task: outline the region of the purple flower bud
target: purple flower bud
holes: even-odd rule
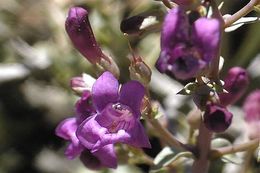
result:
[[[243,106],[243,109],[245,113],[245,119],[248,125],[249,135],[250,138],[260,138],[260,101],[260,89],[253,91],[246,99]]]
[[[244,69],[240,67],[234,67],[229,70],[227,75],[224,80],[225,84],[224,85],[224,89],[228,91],[228,93],[221,93],[219,94],[220,102],[222,105],[227,106],[227,105],[235,103],[244,93],[249,84],[249,79],[248,74],[245,69]]]
[[[207,103],[203,119],[204,122],[206,127],[210,130],[217,133],[222,132],[224,132],[230,125],[232,121],[232,117],[233,117],[232,113],[230,112],[224,107],[223,106],[211,103]]]
[[[92,63],[94,64],[100,62],[101,58],[105,59],[110,62],[106,55],[104,55],[97,42],[95,38],[91,27],[88,18],[88,12],[84,9],[80,7],[74,7],[70,8],[68,16],[66,20],[65,27],[68,34],[72,42],[77,50],[86,58]]]
[[[166,15],[163,26],[161,36],[161,51],[160,56],[156,64],[156,68],[162,73],[166,73],[170,75],[174,75],[177,79],[185,80],[190,78],[195,77],[203,71],[209,64],[213,58],[217,55],[217,51],[219,47],[221,32],[220,22],[216,19],[210,19],[203,17],[199,18],[192,23],[189,22],[188,16],[182,8],[174,8]]]

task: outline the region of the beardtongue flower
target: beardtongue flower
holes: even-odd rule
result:
[[[260,138],[260,133],[259,135],[260,129],[260,89],[253,91],[246,99],[243,106],[243,109],[245,113],[245,121],[246,121],[248,125],[249,137],[253,139],[254,138]]]
[[[73,7],[71,8],[70,8],[68,16],[66,20],[65,27],[66,31],[75,47],[80,53],[92,63],[95,64],[101,61],[101,59],[105,59],[108,61],[110,61],[107,56],[103,53],[94,36],[90,23],[88,19],[88,12],[84,8],[78,7]]]
[[[139,82],[135,81],[131,81],[121,86],[120,91],[119,90],[119,84],[116,78],[109,72],[105,72],[99,77],[93,86],[92,90],[93,104],[97,110],[97,114],[87,119],[81,124],[77,130],[76,134],[81,143],[92,152],[98,151],[101,148],[109,144],[112,144],[120,142],[128,144],[137,147],[150,147],[149,140],[141,123],[139,119],[141,115],[140,110],[141,105],[145,90],[143,86]]]
[[[104,146],[105,147],[101,148],[97,151],[92,153],[86,148],[82,145],[76,136],[76,131],[81,123],[95,112],[89,101],[90,99],[90,93],[88,92],[84,92],[82,97],[76,104],[76,117],[68,118],[59,123],[55,131],[57,136],[58,136],[70,142],[67,148],[66,147],[65,155],[66,155],[68,159],[73,159],[79,155],[81,160],[85,166],[91,169],[98,169],[103,167],[116,168],[117,164],[117,159],[115,153],[114,148],[112,144]]]
[[[203,17],[199,18],[193,23],[189,23],[189,19],[188,16],[182,8],[172,8],[166,16],[164,22],[161,34],[161,52],[156,64],[156,68],[162,73],[166,73],[170,75],[174,75],[178,79],[184,80],[195,77],[206,67],[217,54],[218,48],[219,48],[221,32],[219,20],[215,19],[211,19]]]
[[[227,109],[221,105],[216,104],[212,103],[208,103],[206,106],[205,112],[203,117],[203,121],[204,121],[206,127],[211,131],[219,133],[220,132],[224,132],[230,125],[231,124],[233,115]]]
[[[228,91],[228,93],[220,93],[219,95],[220,103],[225,106],[235,103],[244,93],[249,84],[249,79],[248,74],[246,70],[240,67],[234,67],[229,70],[227,75],[224,80],[225,84],[224,85],[224,89]]]

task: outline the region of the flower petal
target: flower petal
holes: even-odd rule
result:
[[[130,81],[123,85],[120,91],[120,100],[119,102],[130,107],[132,110],[134,114],[135,117],[136,115],[136,118],[139,118],[141,114],[140,111],[140,109],[143,97],[144,97],[145,89],[143,85],[140,82],[136,81]]]
[[[84,148],[79,142],[79,140],[77,144],[73,143],[70,143],[67,147],[65,151],[65,154],[68,159],[73,159],[79,155],[84,149]]]
[[[141,125],[140,121],[137,121],[134,127],[132,128],[128,131],[127,132],[131,135],[131,139],[128,141],[127,140],[127,144],[137,147],[151,148],[151,143],[150,145],[149,139],[142,124]]]
[[[95,152],[91,153],[98,158],[101,163],[101,165],[107,167],[112,168],[116,168],[117,166],[117,160],[116,153],[115,153],[113,144],[108,144],[110,145],[107,145],[100,149]]]
[[[116,78],[109,72],[104,72],[96,81],[94,84],[92,89],[93,103],[96,108],[98,112],[100,112],[105,108],[108,103],[112,103],[117,101],[118,99],[118,92],[119,84]]]
[[[96,113],[96,112],[91,102],[91,95],[89,91],[84,91],[81,97],[77,102],[75,106],[76,106],[77,123],[78,121],[79,125],[81,123],[87,118],[92,115]]]
[[[164,20],[164,22],[161,35],[161,49],[163,50],[169,48],[173,48],[176,44],[177,43],[184,42],[188,41],[189,37],[189,30],[190,26],[189,24],[187,14],[186,16],[185,11],[180,8],[173,8],[173,9],[169,11]]]
[[[71,136],[72,138],[73,134],[74,136],[77,128],[77,125],[76,118],[68,118],[66,119],[59,123],[60,124],[56,127],[55,132],[56,135],[66,140],[71,140]]]
[[[80,124],[76,132],[76,134],[79,140],[87,149],[92,150],[95,145],[97,145],[97,143],[100,143],[100,139],[104,136],[107,131],[107,129],[103,127],[101,127],[97,121],[96,122],[95,117],[98,115],[93,115],[95,116],[92,116],[87,119]]]
[[[198,49],[199,47],[204,54],[203,59],[204,61],[210,62],[213,57],[216,56],[218,49],[220,45],[221,29],[220,21],[216,19],[210,19],[203,17],[204,18],[200,18],[194,22],[192,33],[192,38],[194,42],[194,45],[197,45]]]

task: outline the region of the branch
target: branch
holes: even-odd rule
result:
[[[225,23],[224,28],[226,28],[230,26],[235,22],[242,17],[243,17],[253,10],[255,5],[259,4],[260,2],[260,0],[250,0],[250,2],[245,6],[241,9],[231,16],[225,19]]]
[[[211,150],[210,155],[211,158],[218,158],[224,155],[229,154],[230,154],[238,152],[242,152],[250,149],[254,149],[257,148],[258,145],[260,145],[260,139],[256,139],[252,140],[246,143],[234,145],[233,146],[229,146],[216,149]]]

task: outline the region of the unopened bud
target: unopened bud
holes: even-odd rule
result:
[[[150,67],[140,58],[142,57],[132,57],[131,59],[131,63],[129,69],[130,73],[130,77],[132,80],[136,80],[140,82],[145,86],[147,86],[149,83],[151,79],[151,75],[152,73]]]
[[[83,92],[84,91],[91,91],[91,89],[93,85],[96,80],[96,79],[91,76],[87,74],[83,73],[82,76],[73,77],[70,81],[70,85],[73,91],[77,92],[76,93],[81,95]]]
[[[225,106],[235,103],[244,93],[249,84],[249,79],[248,74],[245,69],[244,69],[240,67],[234,67],[229,70],[227,75],[224,80],[225,84],[224,85],[224,89],[228,92],[226,93],[220,93],[219,95],[220,103]]]
[[[212,103],[208,103],[206,106],[205,112],[203,118],[205,125],[211,131],[219,133],[219,132],[223,132],[231,125],[233,114],[230,112],[224,107],[220,105]]]
[[[95,64],[101,60],[102,59],[108,59],[106,55],[104,55],[94,36],[90,23],[88,19],[88,11],[80,7],[73,7],[71,8],[70,8],[68,16],[66,20],[65,26],[67,33],[69,36],[76,49],[86,58],[93,64]]]

